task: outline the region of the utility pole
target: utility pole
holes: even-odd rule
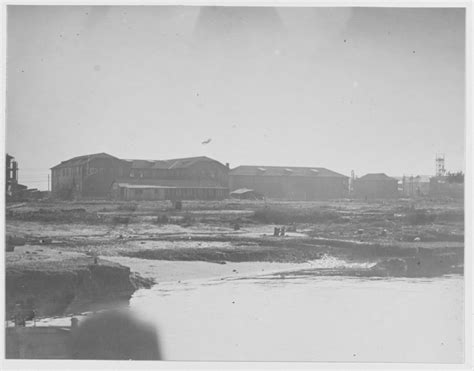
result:
[[[50,190],[50,174],[48,174],[48,193]]]

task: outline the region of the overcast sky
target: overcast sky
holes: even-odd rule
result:
[[[393,176],[434,173],[436,152],[445,153],[447,170],[462,170],[464,166],[465,12],[461,9],[346,8],[258,8],[131,6],[92,7],[76,6],[8,6],[7,46],[7,149],[20,163],[20,183],[46,190],[48,169],[63,160],[83,154],[105,152],[121,158],[162,159],[205,155],[234,166],[243,165],[321,166],[348,175],[353,168],[358,176],[371,172],[383,172]],[[209,138],[213,139],[207,144],[200,143]]]

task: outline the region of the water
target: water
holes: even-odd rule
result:
[[[165,360],[248,361],[394,362],[463,363],[463,278],[458,276],[429,279],[365,279],[340,277],[288,276],[269,275],[244,279],[223,279],[160,283],[149,290],[138,290],[129,303],[133,309],[158,329]]]
[[[427,279],[324,277],[312,276],[307,268],[340,266],[342,262],[332,259],[318,261],[297,265],[281,265],[269,263],[238,263],[219,265],[201,262],[157,262],[153,268],[160,283],[151,289],[137,291],[130,301],[130,307],[159,332],[164,359],[187,361],[290,361],[463,363],[463,302],[464,292],[463,277],[451,276]],[[40,319],[36,325],[70,325],[70,317]],[[210,275],[196,274],[196,268],[198,272],[208,269]],[[174,281],[163,281],[163,277],[174,277]]]

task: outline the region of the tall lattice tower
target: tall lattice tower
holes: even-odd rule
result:
[[[443,176],[446,174],[445,165],[445,155],[440,153],[437,153],[436,156],[436,176],[438,177]]]

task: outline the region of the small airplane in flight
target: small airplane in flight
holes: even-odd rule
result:
[[[208,140],[202,141],[203,146],[204,145],[210,143],[212,139],[210,138],[206,139]]]

